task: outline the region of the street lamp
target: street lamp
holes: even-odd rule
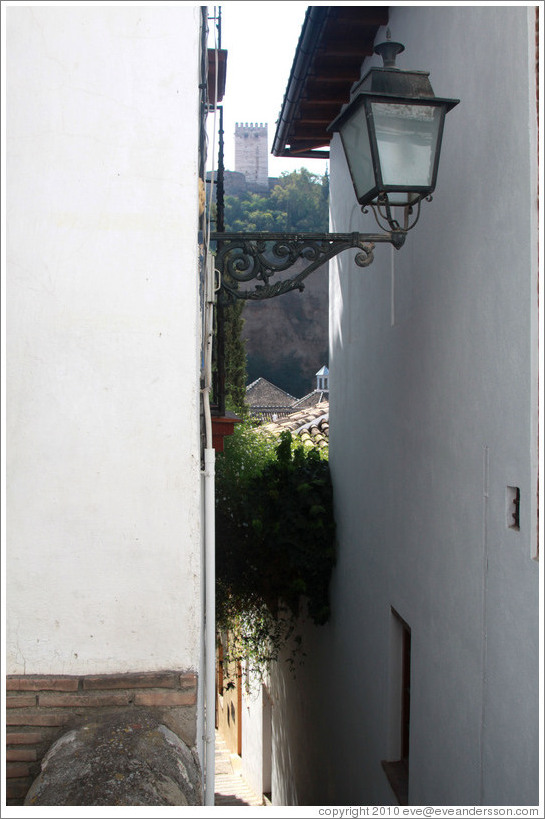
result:
[[[429,72],[400,70],[395,64],[396,56],[404,50],[403,44],[388,40],[375,46],[375,53],[382,55],[383,67],[374,67],[352,88],[351,101],[327,129],[333,132],[339,132],[357,199],[363,207],[370,205],[377,216],[381,217],[391,230],[399,229],[400,225],[393,215],[392,208],[401,208],[404,214],[403,233],[415,225],[418,215],[410,225],[409,218],[423,198],[428,198],[435,189],[445,114],[458,104],[459,100],[435,97],[429,79]]]
[[[404,50],[404,45],[389,40],[375,46],[375,52],[383,57],[383,67],[372,67],[353,88],[350,101],[327,129],[332,132],[339,132],[357,199],[364,211],[370,205],[382,232],[377,234],[350,233],[346,234],[231,233],[219,232],[211,234],[211,239],[218,242],[215,265],[221,276],[220,299],[223,303],[240,299],[255,300],[270,298],[292,290],[304,288],[303,280],[326,261],[348,248],[358,248],[355,261],[358,266],[366,267],[373,262],[374,243],[389,243],[398,249],[403,245],[407,233],[418,221],[421,199],[430,197],[435,188],[445,114],[460,101],[435,97],[429,79],[429,72],[401,70],[395,66],[396,55]],[[307,259],[308,265],[295,275],[270,281],[275,274],[287,273],[299,259]],[[258,283],[249,289],[245,286],[251,281]]]

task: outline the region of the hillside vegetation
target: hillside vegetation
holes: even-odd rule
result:
[[[298,398],[314,388],[314,373],[327,361],[327,323],[328,303],[327,266],[322,271],[312,274],[307,281],[304,294],[293,292],[267,301],[233,305],[226,310],[226,387],[228,408],[242,411],[246,385],[261,375]],[[239,196],[229,195],[225,197],[225,230],[250,233],[260,231],[283,232],[327,232],[329,216],[329,177],[313,174],[304,167],[297,171],[283,174],[267,194],[244,192]]]

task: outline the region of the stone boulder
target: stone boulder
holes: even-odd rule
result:
[[[114,716],[86,724],[63,735],[51,747],[42,761],[41,772],[32,785],[25,800],[25,805],[69,806],[90,805],[128,806],[136,805],[171,806],[202,805],[201,771],[196,754],[176,735],[147,712],[133,710],[130,714]]]

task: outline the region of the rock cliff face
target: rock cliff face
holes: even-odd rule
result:
[[[312,273],[306,280],[305,289],[302,293],[297,291],[260,302],[248,302],[243,311],[244,321],[243,338],[245,339],[248,364],[248,384],[261,376],[296,397],[301,397],[314,389],[316,385],[315,373],[328,361],[328,267],[326,263],[322,268]]]

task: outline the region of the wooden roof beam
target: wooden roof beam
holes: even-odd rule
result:
[[[292,141],[288,141],[289,149],[293,152],[297,152],[300,150],[305,150],[313,146],[317,147],[322,146],[329,145],[331,137],[328,133],[321,136],[310,136],[306,138]]]
[[[389,17],[389,6],[371,6],[366,9],[365,25],[372,26],[387,25]],[[343,6],[333,7],[332,21],[331,26],[340,21],[348,21],[353,24],[359,7]],[[357,10],[355,14],[354,8]]]
[[[328,42],[324,48],[316,57],[332,57],[346,59],[361,57],[361,60],[373,53],[372,45],[370,46],[361,41],[363,40],[359,39],[350,44],[339,42]]]
[[[328,82],[334,79],[335,81],[354,82],[359,79],[361,64],[364,58],[356,60],[350,64],[342,65],[332,63],[331,68],[321,62],[313,67],[311,78],[315,81]]]
[[[303,121],[298,121],[296,127],[297,139],[305,142],[309,139],[325,139],[328,143],[332,137],[327,133],[326,129],[331,120],[325,120],[321,123],[315,123]]]

